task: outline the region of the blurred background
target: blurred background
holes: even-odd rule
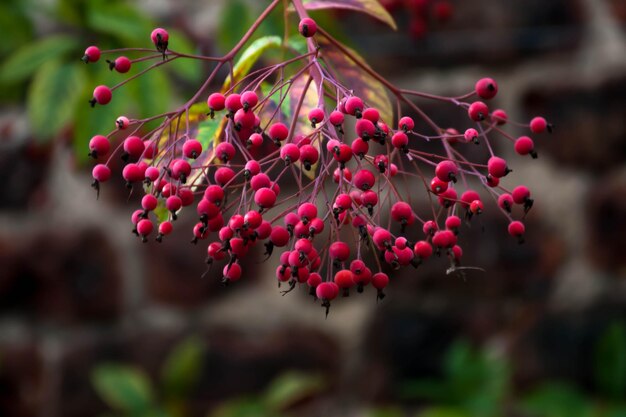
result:
[[[149,32],[158,25],[169,29],[172,49],[216,55],[230,50],[267,1],[117,0],[4,0],[0,6],[0,184],[0,416],[145,416],[374,416],[471,417],[475,416],[626,417],[626,69],[626,3],[622,0],[558,0],[384,1],[400,26],[396,33],[364,14],[322,11],[313,15],[322,25],[361,52],[372,66],[401,86],[448,96],[471,90],[476,80],[486,75],[498,80],[500,91],[494,105],[507,109],[510,118],[524,122],[543,114],[556,126],[554,134],[537,136],[538,161],[516,157],[508,146],[497,150],[511,160],[517,182],[530,186],[536,203],[527,220],[527,243],[521,246],[507,235],[505,219],[487,209],[480,226],[462,231],[465,264],[485,268],[485,272],[468,272],[466,281],[445,273],[445,261],[439,260],[395,276],[383,303],[376,304],[374,291],[336,303],[325,321],[322,309],[301,291],[282,298],[277,291],[271,262],[257,266],[254,253],[248,267],[261,270],[224,289],[214,275],[203,278],[205,247],[190,245],[186,234],[175,234],[163,244],[140,244],[130,232],[129,217],[137,204],[136,196],[129,200],[121,180],[105,185],[98,202],[92,189],[86,144],[94,134],[110,131],[117,115],[149,116],[175,107],[194,93],[208,68],[187,61],[147,74],[116,93],[112,104],[91,109],[87,103],[95,84],[113,85],[124,78],[101,65],[84,65],[79,60],[86,46],[96,44],[103,48],[150,47]],[[417,101],[440,125],[464,125],[464,115],[440,104]],[[274,13],[260,34],[281,33],[281,13]]]

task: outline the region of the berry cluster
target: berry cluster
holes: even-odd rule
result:
[[[168,49],[169,33],[160,27],[151,33],[154,49],[134,49],[157,61],[151,69],[178,58],[203,59],[215,64],[213,72],[194,97],[178,110],[146,119],[117,118],[114,129],[107,136],[97,135],[90,140],[90,156],[101,160],[93,169],[93,185],[97,190],[111,178],[110,159],[117,154],[125,163],[121,174],[129,188],[140,186],[143,193],[140,207],[132,215],[133,232],[145,242],[152,235],[159,243],[174,230],[177,218],[187,211],[198,219],[191,233],[192,243],[207,242],[207,263],[222,263],[224,285],[244,277],[241,262],[255,245],[262,242],[268,257],[281,248],[275,279],[287,286],[286,294],[299,285],[306,286],[328,311],[331,301],[354,290],[360,293],[371,284],[380,300],[389,282],[389,273],[400,268],[419,266],[434,254],[448,259],[451,271],[461,271],[460,262],[463,252],[458,240],[464,222],[469,223],[487,209],[482,198],[493,199],[495,208],[509,219],[508,233],[522,242],[525,228],[521,220],[534,204],[529,189],[521,184],[510,191],[499,184],[511,171],[508,162],[494,154],[491,142],[495,137],[511,141],[517,154],[537,156],[532,138],[528,136],[513,137],[502,129],[504,124],[512,124],[504,110],[492,110],[485,102],[498,94],[497,82],[489,78],[479,79],[473,90],[459,97],[444,97],[397,88],[363,64],[362,69],[388,88],[400,104],[404,104],[415,114],[399,115],[397,124],[382,119],[383,109],[374,107],[336,79],[335,73],[316,40],[319,35],[356,63],[360,60],[307,17],[301,2],[292,1],[301,19],[298,30],[307,39],[308,52],[225,83],[222,91],[207,91],[221,66],[232,63],[233,57],[279,0],[275,0],[229,55],[219,58],[185,55]],[[413,97],[442,101],[467,113],[468,127],[461,133],[453,128],[440,128],[412,101]],[[192,106],[203,95],[206,100],[205,115],[220,125],[211,141],[200,141],[193,130]],[[96,86],[91,104],[106,105],[117,87]],[[539,116],[526,125],[514,124],[537,135],[552,127]],[[429,215],[419,215],[415,210],[417,189],[421,189],[430,204]],[[486,161],[470,162],[464,156],[464,148],[483,146]],[[122,74],[130,70],[133,61],[119,56],[108,64]],[[97,62],[102,54],[119,53],[90,47],[85,51],[84,62]],[[427,141],[441,143],[441,154],[425,152],[419,148]],[[282,102],[293,91],[291,115],[282,111]],[[424,121],[433,132],[428,135],[416,128],[416,120]],[[147,122],[161,120],[159,127],[147,132],[142,130]],[[260,85],[272,79],[274,85],[269,93],[263,94]],[[111,140],[122,137],[121,143],[111,152]],[[482,195],[472,188],[472,182],[485,190]],[[279,104],[271,99],[280,96]]]

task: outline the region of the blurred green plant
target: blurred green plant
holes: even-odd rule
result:
[[[201,77],[201,64],[195,61],[174,62],[169,69],[175,77],[167,76],[163,71],[151,71],[130,83],[129,87],[116,91],[117,98],[110,106],[93,108],[87,105],[96,84],[114,85],[124,79],[120,75],[110,71],[105,63],[93,65],[81,65],[79,61],[86,46],[95,42],[103,49],[112,49],[131,44],[139,46],[152,46],[146,35],[155,27],[155,22],[127,0],[61,0],[51,3],[32,0],[5,0],[0,5],[0,26],[9,42],[0,44],[0,87],[3,91],[0,104],[12,104],[25,100],[31,127],[37,142],[44,144],[59,136],[66,128],[71,127],[71,134],[78,161],[85,161],[88,141],[95,132],[113,130],[112,121],[124,113],[143,118],[166,110],[174,97],[174,85],[177,79],[196,83]],[[171,29],[174,39],[171,47],[185,53],[195,53],[195,47],[183,34]],[[37,13],[44,15],[46,20],[52,22],[53,32],[39,37],[35,30]],[[132,70],[137,72],[146,67],[147,63],[137,63]]]

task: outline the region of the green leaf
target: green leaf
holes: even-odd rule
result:
[[[138,46],[153,47],[149,36],[155,25],[146,15],[130,5],[122,3],[114,3],[104,0],[91,0],[89,3],[89,8],[87,12],[87,25],[92,29],[111,35],[125,43],[134,44]]]
[[[172,98],[172,93],[170,81],[164,72],[162,66],[151,70],[139,77],[133,80],[125,87],[131,90],[138,108],[138,117],[148,117],[163,113],[170,109]]]
[[[355,58],[359,63],[351,59],[338,48],[321,37],[316,39],[321,48],[321,54],[322,60],[332,67],[340,81],[345,85],[349,85],[354,92],[354,94],[362,99],[370,106],[378,109],[382,120],[390,125],[393,124],[393,108],[385,87],[384,85],[366,72],[361,66],[369,68],[362,57],[358,53],[351,49],[344,46]]]
[[[219,406],[219,407],[209,414],[210,417],[271,417],[276,416],[267,410],[264,404],[257,398],[240,398],[234,400],[228,401]]]
[[[29,89],[27,101],[28,112],[33,130],[39,140],[46,140],[51,138],[72,119],[74,109],[80,98],[86,79],[84,68],[76,64],[62,64],[56,60],[45,62],[39,69]]]
[[[556,383],[546,383],[533,391],[522,400],[521,405],[522,410],[532,416],[543,417],[591,417],[593,413],[593,407],[579,391],[572,387],[566,384]]]
[[[265,402],[270,409],[275,410],[283,410],[304,399],[322,391],[324,387],[324,378],[319,375],[313,375],[300,372],[290,372],[282,375],[274,380],[266,392],[265,397]]]
[[[473,417],[473,415],[465,410],[452,407],[431,407],[417,414],[418,417]]]
[[[22,45],[33,39],[33,27],[24,10],[25,5],[13,1],[0,4],[0,26],[4,38],[11,41],[0,42],[0,58],[9,52],[17,52]]]
[[[253,18],[250,12],[250,7],[240,0],[229,0],[226,4],[218,21],[220,23],[217,30],[216,42],[218,47],[222,53],[227,53],[243,36],[252,23]]]
[[[202,74],[202,65],[201,61],[189,58],[178,58],[165,66],[179,76],[191,82],[195,82],[199,81]],[[195,54],[198,52],[193,42],[192,42],[181,32],[177,30],[169,30],[170,36],[169,49],[180,53],[189,54]]]
[[[389,25],[392,29],[397,30],[397,26],[393,18],[383,6],[376,0],[303,0],[304,7],[308,10],[333,9],[345,9],[357,11],[365,13]]]
[[[165,394],[172,397],[181,397],[188,393],[198,379],[202,370],[203,358],[205,351],[205,343],[200,339],[196,337],[191,337],[174,348],[167,358],[162,369],[162,381]]]
[[[282,44],[282,39],[277,36],[268,36],[257,39],[248,46],[242,54],[240,58],[235,65],[233,69],[233,76],[235,83],[242,79],[249,71],[263,53],[267,50],[273,48],[280,48]],[[231,85],[231,77],[229,75],[224,82],[222,89],[224,91],[229,89]]]
[[[137,413],[145,412],[151,408],[153,397],[151,385],[149,380],[145,374],[140,370],[132,367],[112,364],[105,364],[97,367],[92,373],[91,377],[93,386],[101,397],[111,408],[121,411]]]
[[[29,77],[44,64],[57,58],[68,52],[77,48],[77,39],[64,35],[55,35],[30,43],[20,49],[0,66],[0,82],[5,83],[10,83],[20,81]],[[80,64],[80,57],[76,57],[76,61]]]
[[[594,374],[596,383],[601,392],[609,398],[616,400],[624,399],[626,394],[626,325],[622,322],[615,322],[610,324],[602,334],[595,347],[594,357],[595,361]]]
[[[283,117],[287,117],[290,113],[291,103],[291,96],[287,92],[287,86],[276,90],[272,92],[274,86],[267,82],[263,82],[261,85],[261,92],[264,97],[269,97],[269,100],[272,104],[272,106],[266,106],[269,113],[273,113],[276,108],[280,106],[282,115]]]

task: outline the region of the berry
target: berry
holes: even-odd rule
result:
[[[533,158],[537,158],[537,154],[534,150],[534,143],[530,137],[526,136],[520,136],[515,142],[514,147],[516,152],[520,155],[525,155],[530,154]]]
[[[488,161],[488,169],[489,175],[496,178],[500,178],[505,176],[511,171],[508,167],[506,161],[500,157],[492,156]]]
[[[140,137],[136,136],[130,136],[124,140],[123,147],[125,153],[131,157],[135,159],[140,158],[145,149],[144,143]]]
[[[168,32],[162,28],[155,28],[151,33],[151,39],[159,52],[165,52],[168,46],[169,36]]]
[[[387,274],[380,272],[375,274],[374,274],[371,279],[371,283],[373,287],[377,289],[379,292],[378,298],[383,298],[384,296],[381,291],[388,286],[389,282],[389,278]]]
[[[232,93],[225,98],[225,107],[229,112],[234,113],[243,107],[241,103],[241,98],[240,94]]]
[[[221,142],[215,149],[215,154],[221,161],[225,163],[233,159],[235,155],[236,151],[235,147],[230,143],[226,142]]]
[[[158,230],[159,234],[164,235],[169,235],[173,230],[173,226],[171,222],[169,221],[165,221],[161,223],[160,222]]]
[[[109,180],[111,176],[111,171],[109,167],[103,164],[99,164],[95,166],[94,167],[92,171],[92,175],[94,179],[95,180],[99,182],[105,182]]]
[[[123,130],[127,128],[129,126],[130,122],[128,118],[124,116],[121,116],[116,119],[116,125],[118,129]]]
[[[424,234],[427,236],[431,236],[438,230],[438,226],[436,222],[432,220],[430,220],[425,222],[422,229]]]
[[[317,217],[318,212],[317,207],[315,204],[309,203],[308,202],[300,205],[297,212],[301,219],[306,220],[311,220]]]
[[[274,123],[269,127],[268,134],[271,139],[278,145],[282,141],[283,141],[288,137],[289,131],[286,125],[282,123]]]
[[[456,234],[458,234],[458,230],[461,225],[461,220],[458,216],[454,215],[450,215],[452,216],[447,217],[445,223],[446,228],[452,231]]]
[[[93,63],[97,62],[100,59],[101,53],[99,48],[95,46],[90,46],[85,50],[83,58],[82,56],[82,61],[86,63],[92,62]]]
[[[362,100],[359,97],[353,96],[346,100],[345,105],[345,109],[347,114],[353,115],[360,118],[362,112],[364,107]]]
[[[131,61],[127,57],[121,56],[117,58],[112,62],[109,65],[111,70],[115,69],[117,72],[122,73],[126,73],[130,70],[131,66]]]
[[[319,152],[314,146],[306,144],[300,147],[300,160],[306,170],[310,170],[313,165],[318,162],[319,156]]]
[[[469,106],[468,115],[471,120],[478,121],[482,121],[488,116],[489,112],[487,105],[482,102],[478,101],[473,103]]]
[[[339,287],[333,282],[323,282],[316,286],[316,295],[318,299],[324,300],[331,301],[337,297],[339,293]]]
[[[93,99],[89,102],[91,102],[92,107],[96,104],[105,105],[110,102],[112,98],[112,93],[108,86],[103,85],[99,85],[94,89],[93,94]]]
[[[475,89],[476,93],[480,98],[485,99],[491,99],[497,95],[498,89],[498,85],[493,79],[489,78],[482,78],[476,82]]]
[[[143,238],[144,242],[146,241],[145,238],[147,236],[152,232],[153,228],[153,224],[150,220],[146,219],[142,219],[137,223],[136,228],[138,234]]]
[[[138,182],[142,181],[145,177],[144,172],[146,171],[142,171],[138,164],[131,163],[127,165],[123,168],[122,175],[126,181],[128,186],[134,182]]]
[[[320,108],[314,108],[310,110],[308,114],[308,118],[311,123],[312,127],[315,127],[317,123],[319,123],[323,121],[324,117],[324,111]]]
[[[335,274],[334,279],[335,284],[340,288],[345,290],[355,285],[354,281],[353,274],[350,270],[344,270],[339,271]]]
[[[456,177],[458,174],[458,169],[455,163],[448,160],[444,160],[437,164],[435,171],[435,173],[438,179],[444,182],[449,182],[451,181],[456,182]]]
[[[186,141],[183,145],[183,154],[188,158],[195,159],[199,157],[202,152],[202,146],[200,142],[194,139],[191,139]]]
[[[448,188],[448,182],[444,181],[437,177],[435,177],[431,180],[430,187],[431,191],[436,194],[439,194],[446,191]]]
[[[344,115],[342,112],[338,111],[334,111],[330,113],[329,119],[330,123],[335,126],[340,126],[344,121]]]
[[[100,135],[96,135],[90,140],[89,145],[90,152],[89,155],[95,158],[106,155],[110,149],[110,144],[108,140],[105,136]]]
[[[519,243],[523,243],[523,236],[525,232],[525,228],[524,224],[520,221],[513,221],[509,223],[508,228],[508,232],[511,236],[516,237],[519,239]]]
[[[464,139],[468,142],[473,142],[478,145],[478,135],[479,137],[477,130],[472,128],[468,128],[464,133]]]
[[[219,93],[212,93],[208,98],[207,100],[207,104],[212,111],[220,111],[224,109],[225,107],[225,98],[223,94]]]
[[[332,243],[329,248],[329,256],[334,260],[341,262],[346,261],[350,255],[350,251],[349,246],[344,242],[338,241]]]
[[[380,118],[380,114],[378,110],[372,107],[365,109],[362,114],[362,118],[371,121],[372,123],[376,123],[378,122]]]
[[[408,137],[405,132],[399,131],[393,135],[391,140],[392,144],[395,148],[402,149],[406,151],[408,151],[407,147],[408,143]]]
[[[153,210],[157,207],[158,201],[156,197],[154,195],[150,194],[146,194],[142,199],[141,204],[144,210],[148,211],[152,211]]]
[[[470,212],[474,214],[481,214],[484,208],[483,202],[479,200],[475,200],[473,201],[472,201],[469,207]]]
[[[520,185],[513,189],[512,194],[512,198],[515,203],[524,205],[525,211],[528,211],[532,206],[534,202],[530,197],[530,190],[526,186]]]
[[[317,30],[317,25],[315,21],[313,19],[309,18],[305,18],[300,21],[298,28],[301,35],[308,38],[314,36]]]
[[[396,202],[391,209],[391,217],[396,221],[400,222],[404,225],[405,224],[411,224],[414,220],[414,216],[410,205],[405,202]]]
[[[498,206],[505,211],[510,213],[513,206],[514,201],[512,196],[507,193],[503,193],[505,194],[500,195],[498,199]]]
[[[373,122],[365,118],[361,118],[356,122],[355,129],[356,135],[368,140],[374,136],[376,131],[376,128]]]
[[[412,131],[415,125],[413,120],[411,117],[405,116],[399,120],[398,126],[400,130],[401,129],[405,131]]]
[[[354,176],[354,180],[353,182],[356,187],[364,191],[366,191],[372,188],[374,184],[375,180],[374,174],[370,171],[366,169],[358,170]]]
[[[261,188],[255,192],[254,199],[255,203],[262,209],[271,208],[275,203],[277,198],[275,193],[269,188]]]
[[[414,255],[423,260],[427,259],[432,255],[433,251],[431,244],[426,241],[419,241],[415,244],[414,249]]]
[[[209,185],[205,190],[204,194],[204,198],[216,205],[220,206],[224,198],[224,192],[223,188],[217,185]]]
[[[457,239],[453,232],[449,230],[445,230],[441,231],[438,231],[433,235],[432,242],[433,245],[439,248],[449,248],[453,247],[456,243]]]
[[[497,125],[501,125],[505,124],[508,120],[508,115],[505,110],[499,109],[497,109],[492,112],[491,117],[492,122],[496,123]]]
[[[253,91],[246,91],[241,94],[240,101],[243,108],[246,111],[251,108],[255,106],[258,102],[258,98],[257,94]]]
[[[299,160],[300,156],[300,150],[297,145],[292,143],[288,143],[281,147],[280,153],[280,157],[284,160],[286,164]]]
[[[233,170],[227,167],[221,167],[216,170],[216,171],[214,175],[214,178],[217,183],[223,186],[230,182],[233,178],[234,178],[235,174]]]
[[[224,267],[223,272],[224,280],[229,281],[236,281],[240,279],[241,278],[242,270],[241,266],[239,264],[235,262],[236,263],[229,264]]]
[[[530,129],[532,132],[537,134],[542,133],[548,128],[549,132],[551,130],[545,118],[541,117],[536,117],[531,120],[530,125]]]
[[[445,208],[449,208],[453,206],[456,202],[457,198],[457,193],[455,189],[450,187],[448,189],[442,192],[438,195],[438,200],[439,204]]]

